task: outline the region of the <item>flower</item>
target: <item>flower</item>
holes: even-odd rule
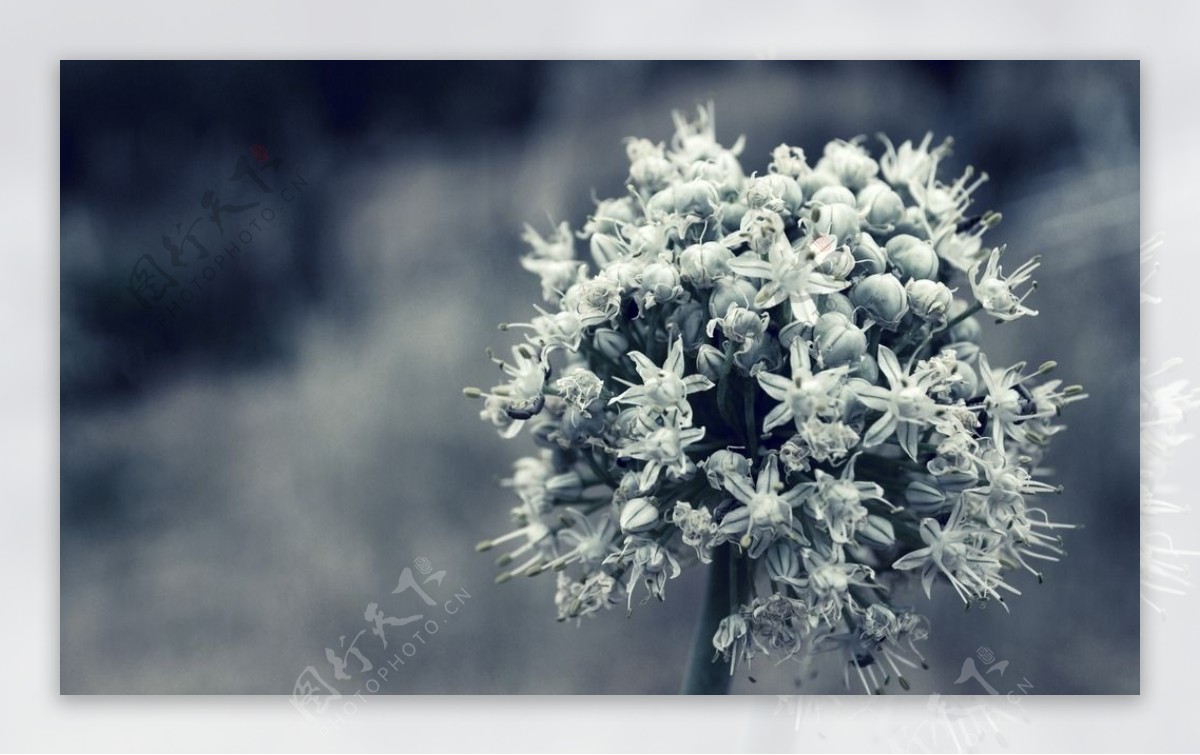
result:
[[[690,394],[712,388],[714,383],[702,375],[692,375],[684,377],[683,341],[678,337],[672,345],[665,362],[661,368],[639,351],[630,352],[628,356],[634,362],[637,371],[643,382],[641,386],[631,384],[627,390],[611,399],[610,403],[623,403],[646,408],[665,413],[676,412],[685,424],[691,421],[692,409],[686,397]]]
[[[1024,302],[1036,287],[1036,283],[1031,281],[1031,274],[1040,264],[1040,260],[1036,257],[1019,266],[1008,278],[1003,278],[999,262],[1003,249],[995,248],[989,255],[986,266],[981,270],[982,261],[974,263],[969,272],[969,278],[972,290],[978,302],[988,314],[1002,321],[1010,321],[1026,315],[1037,315],[1037,311],[1025,306]],[[1030,281],[1030,287],[1021,295],[1016,295],[1016,288]]]
[[[932,584],[938,572],[945,576],[963,601],[969,604],[972,599],[985,600],[993,597],[1004,603],[996,588],[1000,587],[1016,594],[1020,592],[1007,584],[1000,575],[1001,565],[995,551],[996,539],[987,532],[968,525],[962,515],[962,508],[957,506],[944,527],[934,518],[922,518],[919,528],[920,536],[926,546],[907,553],[891,565],[896,570],[921,569],[921,583],[927,597],[931,597]]]
[[[627,557],[627,550],[632,547],[632,564],[630,568],[630,576],[626,589],[628,595],[627,608],[632,613],[632,600],[634,592],[639,583],[646,589],[647,596],[643,603],[653,597],[664,601],[666,581],[679,576],[681,568],[675,556],[668,550],[656,542],[642,538],[630,537],[621,553],[609,557],[606,563],[619,563]]]
[[[868,385],[860,387],[857,392],[857,399],[870,408],[882,412],[882,416],[875,421],[863,436],[863,445],[868,448],[879,445],[895,434],[901,447],[910,458],[917,461],[918,455],[917,445],[922,428],[933,420],[943,409],[927,394],[932,380],[925,376],[915,377],[907,375],[900,365],[894,353],[887,346],[880,346],[878,364],[883,375],[889,384],[888,388]]]
[[[711,512],[704,508],[695,508],[687,502],[678,501],[669,519],[681,532],[681,538],[683,543],[694,548],[697,558],[703,563],[712,563],[712,549],[717,543],[719,535],[717,523],[713,520]]]
[[[742,659],[749,661],[753,656],[753,647],[750,641],[750,628],[746,618],[740,613],[734,613],[722,619],[712,640],[713,648],[730,663],[730,675],[734,672],[738,660]]]
[[[815,470],[815,481],[801,484],[798,488],[800,500],[814,521],[828,532],[833,542],[844,545],[853,542],[855,532],[867,523],[868,511],[863,501],[874,500],[890,506],[879,483],[854,479],[854,465],[852,461],[843,466],[842,474],[836,477],[821,470]]]
[[[838,280],[829,275],[817,271],[815,262],[822,256],[831,254],[834,250],[830,249],[811,258],[801,254],[780,235],[769,245],[766,260],[761,259],[756,253],[748,252],[728,262],[729,269],[743,276],[767,281],[755,296],[754,305],[757,309],[768,309],[788,299],[792,300],[794,307],[805,311],[812,307],[811,300],[812,294],[834,292],[846,288],[847,282]]]
[[[791,421],[798,429],[810,418],[816,416],[827,418],[835,417],[840,413],[842,404],[840,390],[847,371],[844,367],[821,371],[816,376],[812,372],[812,366],[806,349],[796,342],[791,349],[792,379],[766,371],[759,372],[756,380],[767,395],[780,403],[765,416],[762,429],[764,434]]]
[[[885,134],[880,134],[879,139],[886,144],[886,153],[880,160],[880,167],[885,178],[891,185],[907,188],[910,184],[925,185],[933,177],[938,161],[949,152],[954,140],[948,138],[932,150],[928,149],[934,135],[929,131],[915,148],[911,140],[904,141],[897,150]]]
[[[728,474],[724,480],[725,489],[744,505],[726,515],[721,524],[721,531],[730,535],[740,535],[739,545],[750,550],[751,554],[757,555],[778,536],[802,539],[792,528],[792,509],[800,500],[800,490],[795,490],[779,493],[782,486],[777,456],[769,455],[756,480],[740,474]]]
[[[695,471],[696,466],[687,453],[687,447],[699,441],[705,434],[705,428],[683,428],[672,424],[668,424],[626,444],[616,451],[621,458],[642,460],[646,463],[639,477],[642,487],[649,489],[658,479],[660,474],[664,473],[675,480],[690,476]]]
[[[618,198],[600,199],[577,235],[563,221],[545,236],[526,226],[520,264],[538,278],[542,303],[530,321],[501,327],[525,332],[508,361],[492,357],[504,379],[488,390],[464,389],[483,402],[480,416],[508,439],[523,430],[538,450],[519,459],[503,484],[516,499],[507,533],[479,544],[479,549],[511,548],[497,558],[498,582],[554,571],[557,618],[580,620],[618,604],[664,600],[667,583],[689,567],[713,570],[703,639],[733,671],[759,654],[804,662],[814,653],[837,652],[868,693],[924,663],[914,644],[929,635],[925,619],[893,599],[893,588],[918,581],[929,598],[935,583],[945,581],[968,603],[1019,593],[1008,574],[1062,559],[1062,534],[1073,526],[1053,520],[1051,494],[1062,492],[1039,465],[1047,444],[1063,430],[1059,414],[1084,396],[1081,388],[1046,379],[1053,362],[1027,373],[1024,362],[993,370],[977,311],[1004,322],[1026,315],[1036,257],[1005,277],[998,262],[1003,248],[985,247],[983,237],[999,225],[998,212],[967,213],[985,176],[970,168],[946,183],[937,174],[952,142],[886,144],[877,162],[861,138],[829,142],[813,167],[799,147],[776,146],[765,172],[747,174],[741,166],[742,139],[726,148],[717,139],[712,105],[690,117],[675,113],[675,133],[667,142],[627,139],[628,177]],[[576,259],[576,241],[586,240],[591,262]]]
[[[565,621],[570,618],[580,619],[584,616],[592,615],[612,604],[611,597],[617,584],[612,576],[602,571],[589,574],[584,580],[577,581],[560,572],[557,577],[555,603],[558,610],[558,621]]]

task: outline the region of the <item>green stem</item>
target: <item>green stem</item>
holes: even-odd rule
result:
[[[758,386],[755,381],[751,380],[746,385],[744,393],[744,412],[746,428],[747,440],[751,461],[757,459],[759,434],[756,419],[755,399]]]
[[[706,570],[708,574],[702,613],[695,633],[688,666],[681,694],[718,695],[727,693],[731,679],[728,666],[714,661],[713,637],[721,621],[732,612],[731,597],[732,546],[724,544],[713,551],[713,561]]]
[[[949,330],[973,315],[982,309],[982,304],[976,302],[967,308],[961,313],[939,328],[937,332]]]
[[[882,337],[882,327],[877,322],[873,327],[869,337],[868,352],[873,359],[877,359],[878,355],[878,350]]]

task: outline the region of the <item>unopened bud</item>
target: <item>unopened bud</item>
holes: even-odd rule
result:
[[[818,359],[824,367],[833,367],[847,365],[856,365],[866,353],[867,343],[865,334],[846,316],[834,311],[820,316],[814,327],[814,340],[817,350]]]
[[[651,498],[639,497],[627,501],[622,508],[619,521],[621,529],[625,534],[641,534],[652,530],[657,524],[659,520],[659,513]]]
[[[886,245],[886,250],[889,260],[903,279],[936,279],[940,263],[937,254],[929,243],[907,234],[900,234],[889,240]]]
[[[927,279],[912,279],[906,286],[906,291],[911,311],[918,317],[936,326],[942,325],[946,322],[949,309],[953,301],[953,293],[944,283]]]
[[[876,274],[868,276],[857,283],[851,290],[849,297],[852,303],[867,314],[871,319],[893,330],[908,312],[908,302],[904,286],[895,276],[888,274]]]
[[[615,330],[608,328],[601,328],[596,330],[593,337],[596,348],[609,359],[613,361],[619,361],[626,355],[629,349],[629,343],[627,338]]]

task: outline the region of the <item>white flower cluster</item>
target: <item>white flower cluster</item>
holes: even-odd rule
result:
[[[513,542],[498,580],[555,571],[559,620],[576,619],[617,604],[663,597],[668,582],[690,563],[730,569],[733,595],[711,641],[732,667],[757,653],[793,658],[828,649],[842,652],[869,692],[915,663],[913,642],[927,634],[923,618],[890,600],[898,582],[917,574],[926,593],[944,581],[969,605],[1017,593],[1005,572],[1060,556],[1059,528],[1036,500],[1056,488],[1034,477],[1062,406],[1083,396],[1079,388],[1034,380],[1054,367],[993,369],[980,347],[979,312],[1002,322],[1037,313],[1025,304],[1036,260],[1003,275],[1000,249],[984,248],[982,236],[1000,220],[997,214],[968,215],[972,194],[986,176],[939,181],[937,170],[951,143],[907,142],[874,159],[859,139],[831,142],[811,167],[802,149],[779,145],[765,174],[747,176],[739,163],[742,141],[729,150],[716,142],[710,105],[693,122],[678,114],[670,146],[631,138],[628,195],[602,201],[577,236],[565,223],[546,239],[530,228],[524,267],[540,276],[546,305],[527,323],[504,326],[528,331],[508,362],[496,359],[508,381],[487,391],[466,390],[485,401],[482,416],[508,438],[526,428],[542,449],[539,456],[520,459],[508,484],[520,499],[512,532],[480,545],[481,550]],[[577,238],[587,241],[591,264],[576,258]]]

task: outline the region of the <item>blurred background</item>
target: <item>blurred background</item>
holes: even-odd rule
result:
[[[989,330],[986,348],[994,363],[1059,361],[1061,378],[1084,384],[1092,398],[1071,407],[1049,459],[1066,491],[1047,505],[1056,519],[1085,525],[1067,536],[1068,558],[1048,568],[1045,585],[1020,577],[1011,610],[967,611],[949,589],[912,598],[931,618],[930,671],[911,675],[912,693],[977,693],[975,683],[956,685],[964,660],[986,650],[1009,666],[988,680],[1003,693],[1024,680],[1028,693],[1136,693],[1139,688],[1138,478],[1139,72],[1137,63],[801,63],[762,61],[731,63],[417,63],[63,62],[61,71],[61,690],[65,693],[291,693],[301,678],[352,695],[374,674],[372,693],[673,693],[679,686],[699,606],[702,572],[693,569],[667,587],[667,601],[574,624],[557,624],[550,577],[493,585],[493,561],[473,544],[507,530],[510,493],[496,485],[528,442],[500,440],[460,392],[464,385],[491,385],[495,373],[483,350],[513,343],[495,324],[528,319],[540,288],[517,264],[521,224],[583,223],[596,198],[620,195],[627,168],[623,137],[670,138],[670,111],[715,101],[719,139],[728,144],[745,134],[744,169],[764,171],[772,148],[784,141],[816,155],[827,140],[886,131],[896,143],[931,131],[957,140],[944,176],[973,164],[993,179],[977,193],[978,206],[1005,214],[989,241],[1008,244],[1012,261],[1042,253],[1036,317]],[[827,665],[797,688],[794,669],[766,661],[733,685],[744,693],[843,692],[841,668]],[[372,601],[391,618],[422,612],[439,626],[421,642],[409,638],[420,624],[387,627],[387,650],[363,616]],[[425,607],[413,591],[392,594],[404,569],[446,574],[423,585],[435,605]],[[348,663],[339,680],[326,652]]]

